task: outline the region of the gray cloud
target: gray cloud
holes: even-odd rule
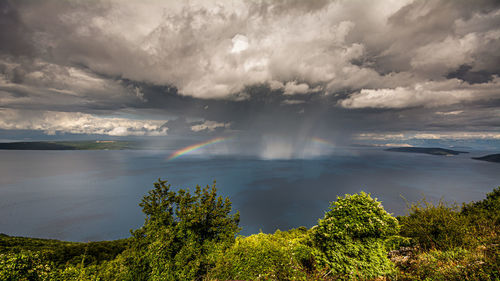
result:
[[[208,1],[126,1],[111,0],[93,1],[12,1],[0,0],[0,108],[4,112],[38,112],[3,128],[32,130],[36,120],[30,118],[48,112],[56,112],[98,120],[111,117],[133,120],[168,120],[168,135],[208,136],[225,132],[246,136],[261,136],[263,140],[288,140],[294,150],[302,135],[323,137],[338,143],[349,143],[352,136],[365,133],[421,131],[426,133],[447,132],[488,132],[498,130],[500,56],[500,7],[497,1],[326,1],[236,1],[220,4]],[[53,127],[69,133],[75,131],[50,119]]]
[[[30,41],[31,32],[24,24],[17,10],[11,4],[9,0],[0,0],[0,43],[0,53],[7,53],[14,56],[25,55],[30,55],[34,51]]]
[[[354,19],[336,20],[336,16],[344,12],[344,7],[335,3],[315,5],[303,5],[296,2],[285,2],[256,9],[250,2],[221,7],[208,4],[187,4],[181,10],[165,6],[159,7],[109,2],[105,4],[87,5],[81,3],[56,5],[51,1],[19,7],[27,14],[23,19],[26,25],[35,29],[33,39],[40,53],[47,54],[47,58],[60,63],[76,63],[84,65],[98,73],[158,84],[169,84],[178,88],[180,94],[203,98],[246,97],[238,95],[247,85],[277,81],[285,84],[285,93],[303,92],[322,84],[326,90],[333,91],[344,88],[375,84],[382,78],[372,69],[357,66],[349,62],[362,56],[365,50],[362,42],[349,43],[344,40],[356,25]],[[130,20],[147,23],[140,28],[130,28]],[[293,82],[298,78],[303,81],[294,87]],[[145,19],[157,18],[156,23]],[[323,9],[308,9],[311,7],[323,7]],[[163,13],[153,12],[154,7]],[[132,11],[137,13],[131,18]],[[35,8],[38,14],[32,14]],[[392,80],[392,76],[384,79]]]

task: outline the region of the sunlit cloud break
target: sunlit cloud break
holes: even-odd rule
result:
[[[207,141],[192,145],[181,149],[176,151],[170,155],[167,159],[167,161],[168,161],[179,158],[181,156],[189,153],[204,147],[214,144],[226,141],[232,138],[233,137],[218,137]]]

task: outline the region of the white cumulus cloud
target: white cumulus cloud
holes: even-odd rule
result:
[[[0,109],[0,129],[11,130],[31,130],[42,131],[46,134],[52,135],[58,133],[87,134],[93,134],[115,136],[166,136],[168,128],[163,125],[168,121],[160,120],[135,120],[115,117],[107,118],[79,112],[31,111],[7,109]]]
[[[218,128],[228,128],[230,127],[230,123],[224,123],[213,121],[207,120],[202,123],[191,126],[191,130],[195,132],[206,131],[204,130],[213,131]]]
[[[341,106],[347,108],[401,108],[421,106],[432,107],[450,105],[465,102],[493,99],[500,99],[500,91],[498,90],[500,85],[500,78],[496,77],[492,82],[481,84],[472,84],[456,79],[451,79],[442,81],[418,83],[411,87],[403,87],[375,89],[363,89],[359,92],[352,94],[348,98],[338,101]]]

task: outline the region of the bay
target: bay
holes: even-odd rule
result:
[[[482,156],[492,152],[476,151],[451,157],[420,154],[387,152],[380,148],[343,148],[335,151],[332,155],[311,159],[266,160],[228,155],[221,156],[188,155],[167,161],[171,151],[124,150],[112,151],[0,151],[0,232],[10,235],[60,239],[71,241],[88,241],[109,240],[130,237],[129,230],[141,227],[144,219],[139,206],[141,199],[159,178],[168,180],[174,189],[183,188],[193,189],[198,184],[203,186],[217,181],[218,194],[229,197],[233,203],[233,209],[241,212],[241,234],[246,235],[260,232],[272,232],[300,226],[312,227],[328,208],[330,202],[340,195],[362,191],[369,192],[381,201],[386,210],[398,216],[405,213],[406,201],[413,202],[424,197],[434,202],[440,199],[460,202],[483,199],[485,194],[500,184],[500,164],[473,160],[469,157]]]

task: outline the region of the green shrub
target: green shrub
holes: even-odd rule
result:
[[[459,209],[456,204],[449,205],[440,200],[437,206],[423,199],[418,202],[409,206],[409,215],[405,216],[399,217],[399,221],[401,226],[401,235],[413,238],[416,243],[424,250],[435,249],[446,250],[470,244],[470,230],[468,222],[464,216],[460,214]]]
[[[409,247],[413,246],[412,244],[412,240],[411,238],[398,235],[392,235],[385,239],[384,243],[387,250],[397,250],[403,247]]]
[[[38,280],[53,280],[54,272],[52,264],[43,263],[38,254],[29,252],[24,252],[20,253],[16,253],[0,254],[0,280],[5,281]]]
[[[312,269],[313,259],[312,252],[312,248],[305,244],[307,237],[307,229],[301,228],[284,232],[277,231],[273,234],[267,234],[261,233],[247,237],[238,237],[234,245],[225,252],[218,258],[216,266],[209,275],[209,279],[226,280],[306,280],[308,274]]]
[[[498,264],[495,273],[495,265],[487,263],[485,256],[484,251],[478,250],[471,251],[461,248],[456,248],[444,251],[438,250],[432,250],[420,253],[413,258],[403,266],[399,266],[400,270],[397,275],[397,280],[443,280],[441,281],[455,280],[459,281],[464,280],[498,280],[499,276],[498,271]]]
[[[228,198],[217,197],[215,186],[202,188],[197,186],[193,195],[182,189],[177,192],[170,191],[170,186],[160,179],[143,199],[140,205],[146,217],[144,226],[133,232],[130,255],[126,259],[126,263],[129,267],[130,279],[135,280],[193,280],[205,275],[215,264],[215,257],[233,244],[238,230],[239,214],[230,215],[231,209],[231,204]]]
[[[473,202],[468,204],[464,204],[461,213],[467,220],[473,232],[472,235],[477,245],[478,244],[500,244],[500,187],[496,187],[491,193],[488,193],[485,199],[477,202]]]
[[[492,192],[488,193],[485,199],[477,202],[473,202],[463,205],[462,214],[473,217],[476,219],[487,220],[495,225],[500,225],[500,187],[496,187]]]
[[[388,261],[384,240],[388,237],[397,233],[399,229],[397,220],[385,211],[380,203],[376,199],[372,199],[369,194],[362,192],[357,194],[338,197],[336,202],[331,203],[330,210],[326,213],[324,218],[319,220],[317,226],[313,228],[312,233],[313,244],[316,248],[315,255],[317,262],[328,270],[330,276],[340,279],[367,279],[390,274],[393,270],[392,264]]]
[[[51,263],[58,268],[63,268],[70,264],[75,265],[79,264],[85,255],[85,265],[98,264],[108,260],[111,260],[119,254],[124,251],[128,243],[128,239],[123,239],[111,241],[90,242],[86,243],[61,241],[52,239],[42,239],[36,238],[16,237],[0,234],[0,253],[19,253],[28,251],[37,254],[41,260],[47,263]]]

